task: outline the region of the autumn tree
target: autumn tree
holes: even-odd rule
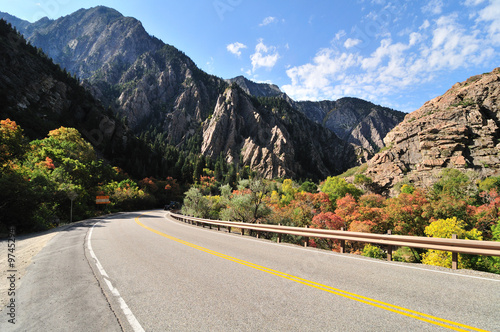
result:
[[[235,190],[226,200],[227,208],[221,211],[220,215],[225,219],[234,221],[254,223],[266,216],[271,212],[269,208],[265,203],[265,197],[269,191],[269,187],[263,179],[255,179],[248,180],[240,180],[238,186],[238,190]],[[221,189],[222,193],[226,192]]]
[[[338,177],[328,177],[322,185],[321,183],[320,190],[328,195],[333,205],[335,205],[338,199],[344,197],[349,193],[353,198],[357,199],[362,195],[362,191],[352,184],[347,182],[344,178]]]
[[[482,233],[476,229],[473,229],[467,232],[465,222],[454,217],[452,218],[440,219],[433,222],[425,228],[425,234],[430,237],[447,238],[452,238],[452,234],[456,234],[458,239],[482,240]],[[453,253],[431,249],[423,255],[422,261],[424,264],[441,266],[451,268],[452,264],[452,254]],[[458,254],[458,268],[473,268],[478,257],[473,257],[469,255]]]
[[[343,227],[345,227],[345,222],[342,218],[335,214],[331,212],[321,212],[312,218],[311,227],[313,228],[331,230],[339,230]],[[318,238],[313,240],[318,247],[325,247],[331,250],[337,248],[339,244],[339,240],[327,239],[322,239]]]
[[[384,211],[386,215],[387,227],[393,229],[394,233],[403,235],[424,236],[424,229],[429,223],[429,218],[425,213],[428,209],[429,201],[422,190],[416,189],[412,194],[402,193],[399,196],[388,199],[385,204]]]

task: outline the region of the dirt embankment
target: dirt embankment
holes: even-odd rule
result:
[[[37,234],[15,236],[15,252],[8,251],[9,247],[9,241],[5,239],[0,240],[0,312],[4,309],[9,299],[8,292],[10,281],[6,278],[11,274],[9,264],[9,253],[14,254],[14,267],[16,278],[16,291],[20,285],[28,267],[32,263],[32,258],[40,252],[47,243],[64,228],[64,226],[50,231]]]

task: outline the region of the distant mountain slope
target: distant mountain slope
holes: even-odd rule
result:
[[[190,58],[180,51],[147,34],[140,22],[133,18],[123,16],[115,10],[101,6],[80,11],[55,20],[44,19],[29,25],[19,20],[21,30],[32,44],[43,49],[57,63],[83,80],[82,84],[89,89],[96,98],[109,108],[139,136],[161,150],[165,146],[170,145],[189,153],[218,157],[215,136],[209,134],[212,128],[230,128],[216,123],[225,117],[215,115],[224,108],[232,121],[238,119],[234,141],[224,141],[224,149],[220,149],[227,161],[251,166],[267,176],[307,177],[317,179],[338,173],[356,164],[359,157],[367,154],[338,138],[333,133],[302,116],[287,103],[276,103],[269,112],[263,104],[274,104],[273,100],[258,100],[239,90],[237,100],[246,100],[244,106],[224,107],[224,99],[229,103],[228,92],[229,83],[219,78],[207,74],[198,68]],[[286,150],[275,149],[273,131],[282,130],[286,145]],[[240,139],[252,139],[258,148],[245,150]],[[261,86],[263,95],[278,89]],[[252,122],[250,114],[256,118],[267,118],[267,122]],[[288,119],[292,119],[301,123],[286,124]],[[247,125],[251,124],[254,131],[249,134]],[[269,159],[282,161],[276,163],[266,163]],[[332,143],[339,147],[334,149]]]
[[[31,139],[46,137],[49,131],[62,126],[77,128],[87,140],[94,144],[97,150],[108,159],[123,161],[123,155],[133,139],[124,126],[109,112],[85,89],[78,82],[50,60],[47,56],[31,45],[27,45],[24,39],[12,30],[5,21],[0,20],[0,119],[9,118],[17,122]]]
[[[424,187],[430,186],[437,181],[439,173],[445,168],[455,168],[475,173],[478,178],[500,175],[500,67],[490,73],[474,76],[464,82],[456,84],[443,95],[427,102],[419,109],[407,115],[404,121],[394,128],[384,139],[388,149],[376,155],[370,160],[365,174],[373,179],[384,191],[389,191],[398,183],[404,180]]]
[[[257,97],[281,97],[288,101],[292,107],[298,110],[304,114],[310,119],[325,126],[336,134],[342,139],[354,144],[361,146],[373,154],[384,146],[383,139],[388,132],[404,119],[405,113],[388,108],[376,105],[370,102],[355,98],[342,98],[336,101],[321,101],[317,102],[309,101],[294,101],[279,89],[276,85],[261,83],[256,83],[241,76],[226,81],[232,83],[236,83],[247,93]]]

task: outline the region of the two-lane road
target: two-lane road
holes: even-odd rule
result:
[[[58,234],[35,258],[19,290],[16,331],[110,331],[122,329],[128,331],[284,331],[442,331],[453,330],[476,331],[481,330],[500,331],[500,277],[495,275],[386,262],[350,255],[345,255],[281,244],[186,225],[172,219],[163,211],[152,211],[145,213],[125,213],[104,219],[87,221]],[[11,330],[4,317],[0,323],[0,330]]]

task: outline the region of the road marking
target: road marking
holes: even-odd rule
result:
[[[488,332],[485,330],[455,322],[412,310],[373,299],[360,295],[318,283],[282,272],[265,267],[205,248],[195,244],[182,240],[161,232],[143,224],[138,219],[147,214],[143,214],[135,218],[136,223],[142,227],[150,231],[168,239],[201,251],[245,266],[264,272],[292,281],[340,296],[359,302],[409,317],[453,330],[458,331],[475,331]]]
[[[94,228],[99,222],[96,222],[92,227],[89,232],[87,242],[87,246],[89,250],[91,256],[95,261],[97,267],[104,280],[111,292],[117,299],[124,314],[132,328],[136,332],[143,332],[145,331],[140,324],[126,303],[121,296],[118,290],[114,287],[109,279],[109,277],[96,256],[92,248],[91,239]]]

